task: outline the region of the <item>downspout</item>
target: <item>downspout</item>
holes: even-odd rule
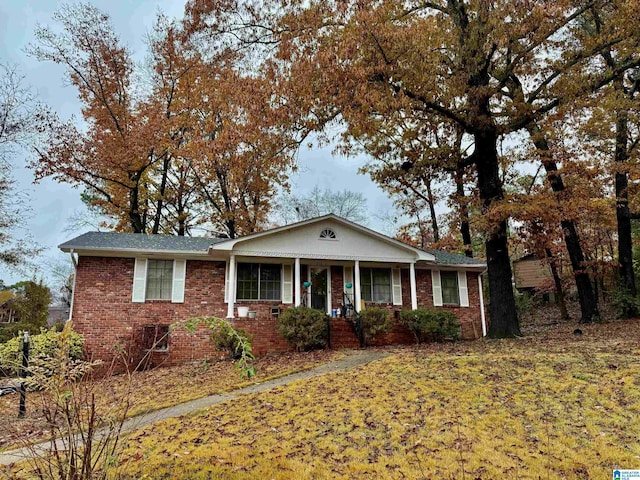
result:
[[[480,305],[481,321],[482,331],[482,335],[484,338],[487,334],[487,329],[485,315],[485,311],[483,295],[483,291],[482,276],[486,271],[486,270],[478,274],[479,299]]]
[[[73,281],[71,301],[69,314],[68,321],[72,320],[74,301],[75,294],[76,288],[77,272],[77,268],[78,264],[77,260],[74,256],[74,252],[71,248],[69,252],[74,269],[74,277]]]

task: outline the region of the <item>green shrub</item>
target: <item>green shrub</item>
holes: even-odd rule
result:
[[[244,330],[239,328],[234,330],[228,323],[211,332],[211,340],[219,351],[228,351],[231,357],[235,359],[241,355],[242,342],[250,344],[252,343],[253,337]]]
[[[524,315],[531,311],[533,304],[531,295],[527,292],[520,292],[514,289],[514,298],[516,306],[516,311],[519,319],[522,319]]]
[[[393,320],[390,318],[389,313],[386,309],[377,307],[367,307],[359,313],[362,323],[362,333],[364,346],[370,346],[377,335],[388,333],[391,329],[393,325]]]
[[[22,344],[21,340],[22,336],[18,336],[11,339],[5,343],[0,344],[0,376],[18,376],[22,359]],[[31,336],[30,347],[30,359],[53,357],[60,343],[58,337],[62,334],[53,330],[47,331],[43,329],[40,334]],[[69,355],[71,359],[75,360],[83,358],[83,349],[84,341],[83,336],[75,332],[71,331],[69,341]]]
[[[434,309],[420,308],[415,310],[403,310],[400,315],[401,321],[414,335],[418,343],[433,341],[440,341],[444,339],[450,339],[457,340],[460,335],[460,325],[454,313],[450,311],[441,309]]]
[[[299,351],[304,350],[323,347],[327,338],[327,322],[325,314],[323,312],[307,307],[302,306],[288,309],[280,314],[278,329],[280,334]]]
[[[640,300],[638,297],[634,296],[627,290],[623,288],[620,288],[613,292],[613,302],[618,318],[630,318],[637,317],[640,313]]]
[[[16,322],[14,323],[10,323],[3,327],[0,327],[0,344],[5,343],[16,337],[24,331],[28,331],[30,326],[21,322]]]

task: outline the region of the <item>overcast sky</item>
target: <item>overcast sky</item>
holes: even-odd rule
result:
[[[80,110],[75,88],[65,85],[63,68],[51,63],[42,63],[24,54],[25,48],[33,39],[34,30],[38,24],[52,24],[52,13],[63,3],[52,0],[0,0],[0,62],[15,64],[25,77],[24,84],[31,87],[42,102],[50,106],[64,119],[74,115],[79,116]],[[32,172],[24,167],[28,151],[13,156],[13,175],[19,191],[28,194],[32,213],[20,228],[19,235],[30,235],[44,250],[37,262],[40,266],[38,276],[43,275],[50,282],[50,264],[68,261],[67,256],[57,249],[57,245],[82,232],[64,232],[69,216],[84,209],[79,196],[82,191],[47,179],[34,186]],[[322,150],[301,150],[299,157],[299,170],[291,179],[292,193],[305,194],[317,186],[337,191],[345,189],[363,193],[367,199],[369,211],[379,216],[393,210],[391,202],[367,176],[358,175],[357,170],[366,160],[334,157],[329,148]],[[151,30],[156,13],[161,11],[171,17],[181,17],[185,0],[93,0],[93,4],[111,17],[116,32],[133,53],[136,61],[143,61],[146,50],[144,42],[145,34]],[[0,279],[8,285],[24,278],[25,273],[10,272],[0,266]],[[389,226],[379,220],[372,214],[368,226],[388,234]]]

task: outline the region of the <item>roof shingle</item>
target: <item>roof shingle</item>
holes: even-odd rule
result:
[[[88,232],[59,245],[60,249],[67,251],[71,249],[78,250],[139,250],[177,252],[198,252],[207,253],[209,246],[227,240],[219,238],[193,237],[177,236],[173,235],[120,233],[116,232]]]
[[[423,250],[431,254],[436,258],[436,264],[447,265],[475,265],[480,266],[485,265],[485,262],[479,260],[474,258],[466,257],[468,256],[437,250]]]

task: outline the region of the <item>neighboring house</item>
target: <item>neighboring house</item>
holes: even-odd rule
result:
[[[69,319],[70,309],[67,305],[61,304],[63,305],[50,305],[48,308],[48,314],[47,325],[51,326],[60,321],[66,321]]]
[[[532,292],[536,289],[549,288],[553,281],[550,266],[545,263],[533,254],[529,254],[522,257],[517,260],[513,261],[513,268],[515,284],[516,289],[521,292]]]
[[[89,232],[59,246],[62,250],[71,254],[76,265],[76,276],[71,315],[75,329],[84,335],[87,349],[93,358],[111,360],[116,345],[130,352],[130,358],[138,360],[157,338],[169,337],[153,348],[154,363],[174,364],[215,356],[205,330],[191,336],[182,330],[168,330],[170,324],[196,316],[214,316],[232,319],[235,326],[244,329],[253,336],[253,349],[256,354],[292,349],[277,331],[278,316],[283,309],[305,304],[331,314],[344,303],[351,304],[359,311],[363,306],[377,305],[387,308],[396,320],[400,310],[435,306],[453,311],[460,320],[463,338],[477,338],[486,332],[480,275],[485,269],[484,263],[463,256],[437,251],[423,251],[336,216],[328,215],[235,239],[204,238],[100,232]],[[357,339],[347,320],[334,317],[330,323],[331,347],[358,347]],[[392,331],[378,340],[379,344],[413,342],[413,336],[397,322]],[[237,316],[244,306],[255,313],[255,318]]]
[[[18,320],[13,309],[11,305],[11,301],[15,295],[9,290],[0,291],[0,324],[7,324],[17,322]]]

